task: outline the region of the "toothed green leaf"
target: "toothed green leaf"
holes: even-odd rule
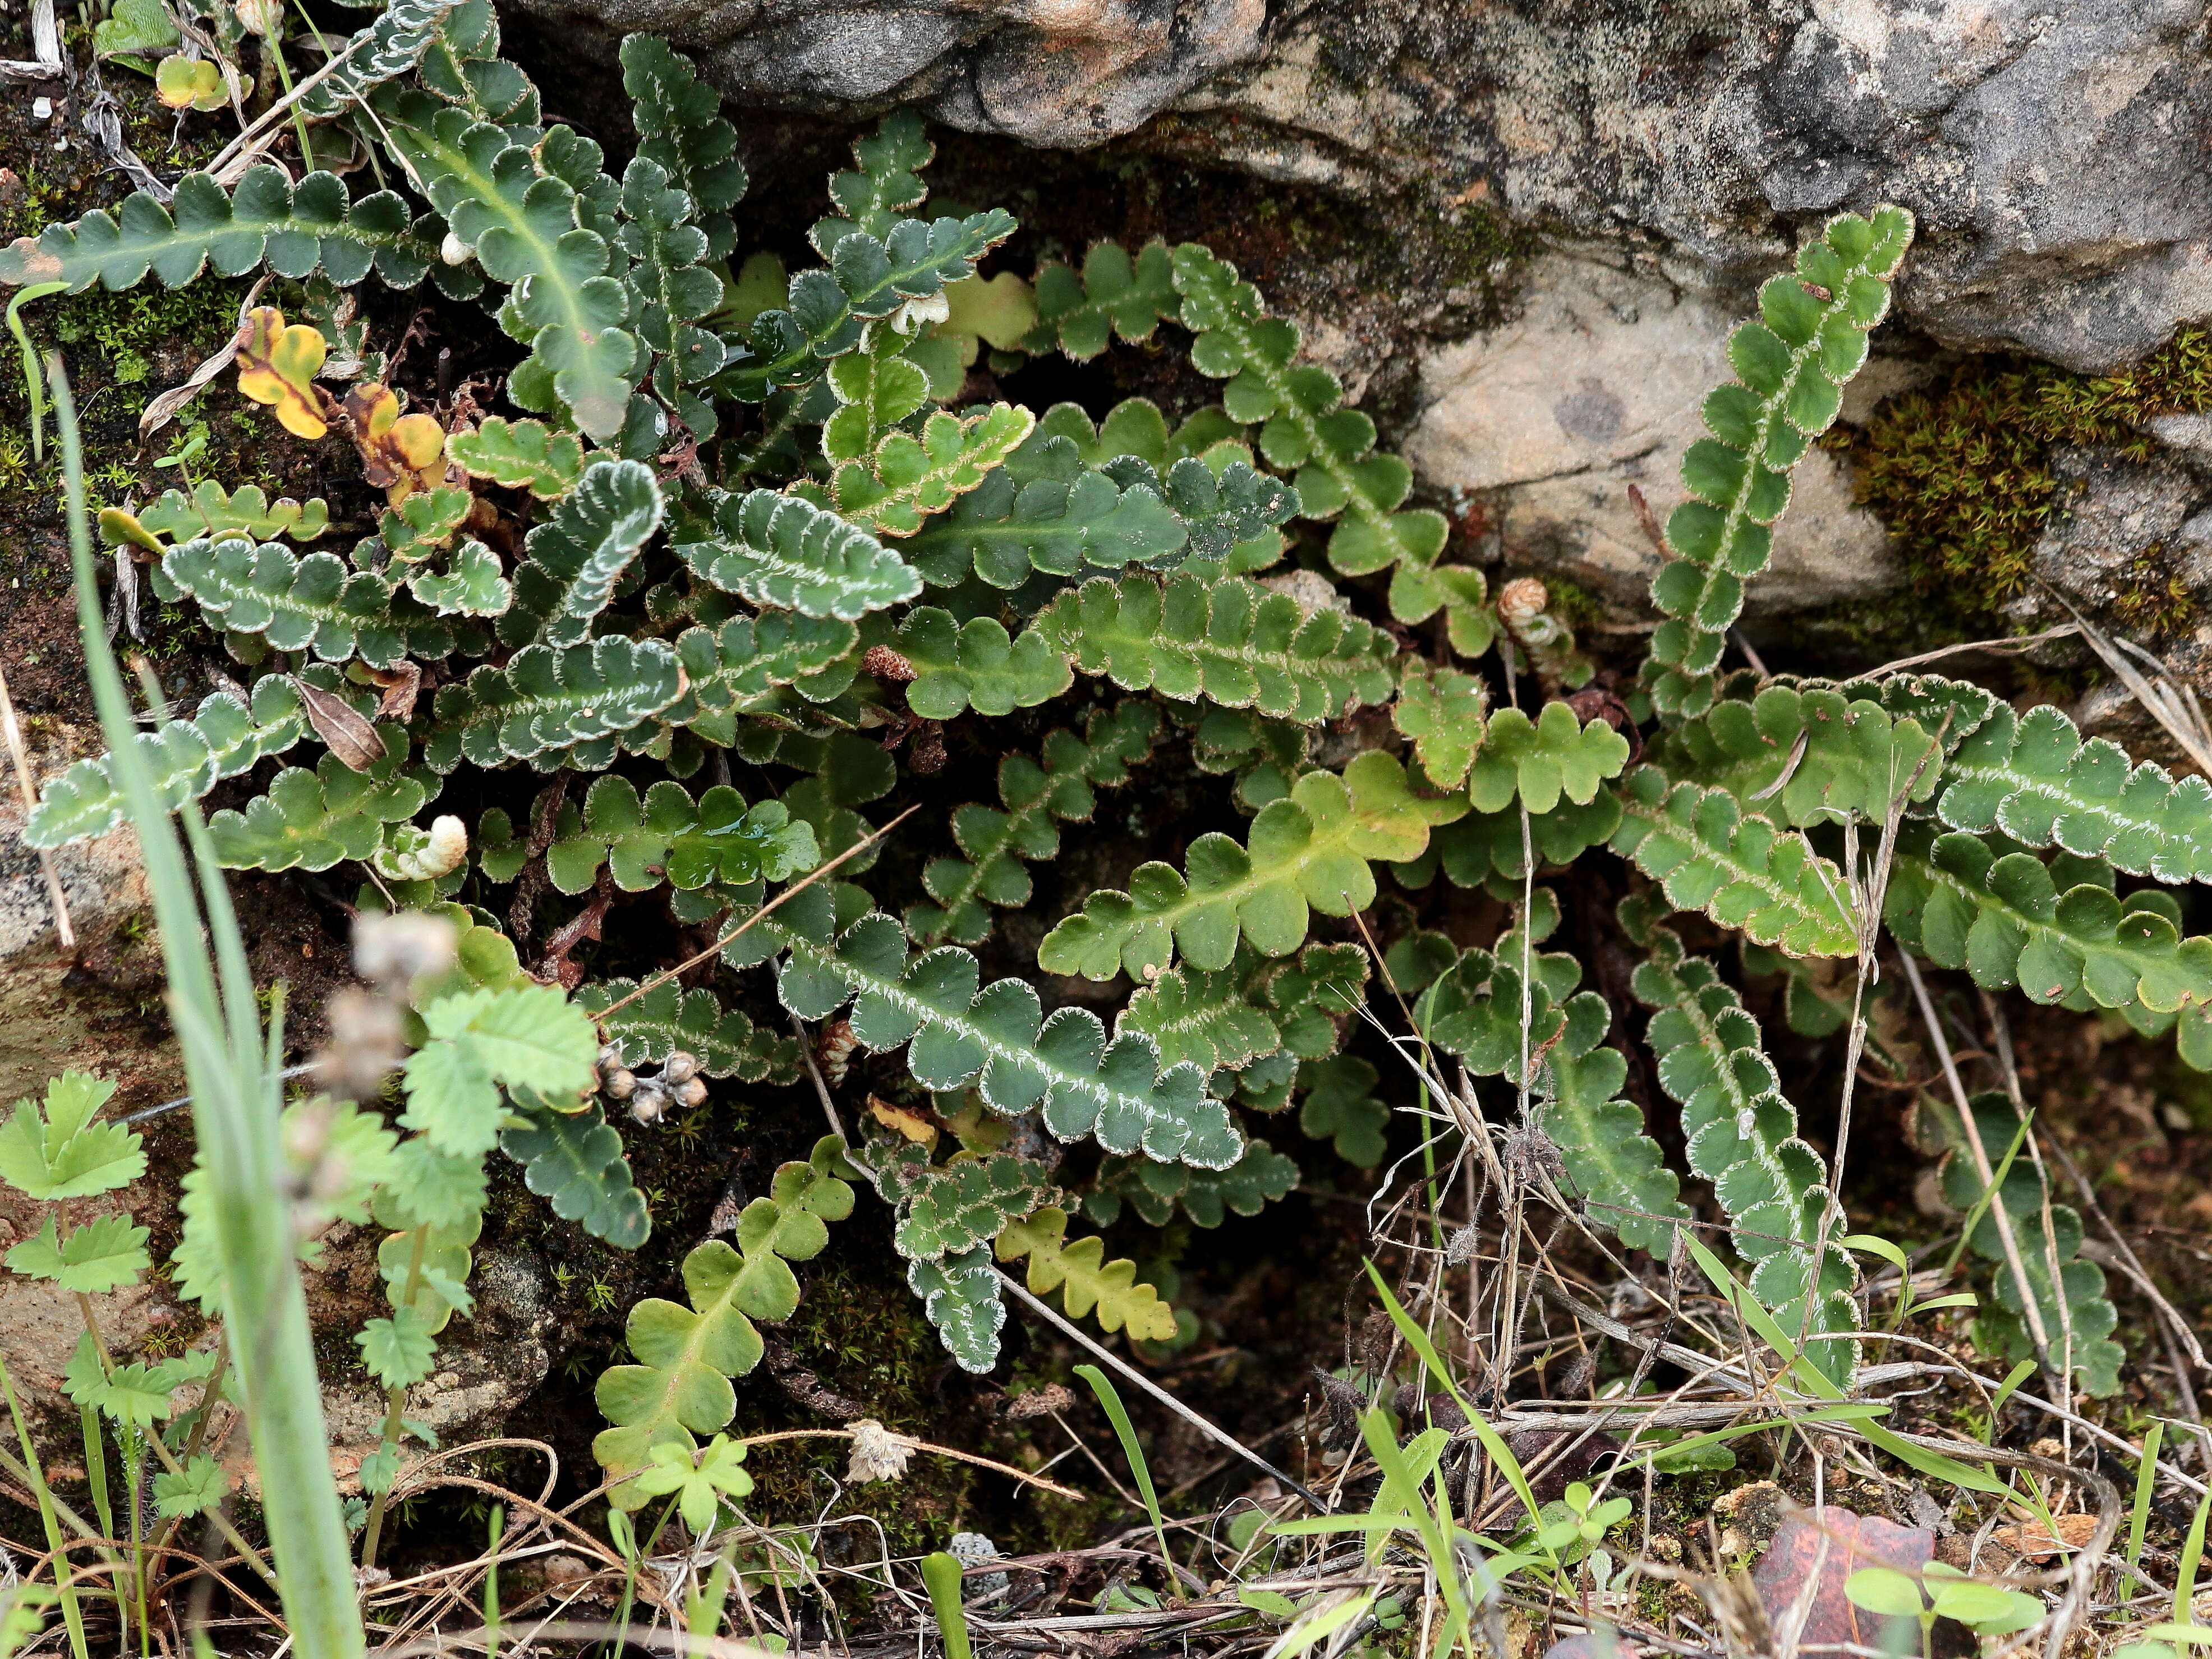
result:
[[[437,779],[403,764],[407,745],[403,729],[388,724],[378,729],[387,752],[365,772],[353,771],[331,753],[319,757],[313,769],[286,768],[242,811],[225,809],[210,817],[209,830],[216,860],[222,867],[278,872],[289,869],[323,871],[344,860],[367,860],[383,845],[388,827],[410,821],[437,793]]]
[[[116,1091],[115,1083],[68,1070],[47,1083],[43,1104],[27,1098],[17,1102],[7,1123],[0,1127],[0,1178],[28,1198],[44,1202],[85,1197],[126,1186],[143,1174],[147,1166],[139,1135],[120,1123],[94,1123],[94,1117]]]
[[[1499,812],[1512,805],[1517,796],[1533,815],[1551,812],[1563,798],[1580,806],[1592,802],[1602,781],[1619,775],[1631,752],[1628,740],[1600,717],[1582,724],[1567,702],[1547,702],[1533,722],[1518,708],[1504,708],[1492,715],[1468,776],[1468,794],[1478,812]]]
[[[531,761],[574,745],[625,732],[676,702],[683,688],[677,653],[660,641],[609,637],[560,648],[534,644],[517,653],[502,666],[480,665],[464,681],[439,687],[422,759],[434,772],[448,773],[462,760],[492,768],[511,760]]]
[[[562,807],[546,855],[548,874],[559,890],[574,893],[590,890],[602,865],[609,866],[616,886],[625,891],[644,891],[666,882],[680,890],[790,879],[814,868],[821,856],[813,829],[777,799],[750,804],[730,785],[710,786],[696,799],[679,783],[665,778],[651,785],[642,796],[627,778],[608,775],[594,781],[580,811],[571,803]]]
[[[179,541],[238,537],[264,542],[283,536],[299,543],[316,539],[330,527],[327,505],[319,498],[303,504],[285,496],[270,504],[260,486],[248,484],[228,493],[214,480],[203,480],[188,494],[172,489],[136,515],[145,530]]]
[[[675,550],[703,580],[757,605],[849,620],[918,596],[922,580],[896,552],[884,547],[866,528],[794,495],[757,489],[721,498],[714,511],[715,539],[681,544]]]
[[[353,569],[326,551],[298,556],[280,544],[204,538],[171,547],[159,568],[168,586],[194,600],[212,623],[238,634],[263,635],[273,650],[308,653],[333,664],[357,656],[371,667],[391,668],[410,655],[431,661],[452,653],[457,644],[454,630],[378,571]]]
[[[1188,878],[1164,862],[1139,865],[1127,893],[1108,890],[1091,894],[1081,911],[1054,926],[1039,949],[1038,964],[1047,971],[1106,979],[1124,969],[1140,982],[1169,966],[1177,951],[1202,969],[1226,968],[1241,937],[1267,956],[1286,956],[1306,939],[1311,912],[1346,916],[1371,904],[1376,890],[1370,860],[1411,860],[1425,849],[1431,827],[1463,814],[1464,800],[1422,799],[1413,793],[1402,765],[1384,751],[1369,751],[1356,757],[1341,775],[1316,771],[1299,778],[1289,797],[1269,804],[1254,820],[1247,847],[1218,833],[1200,836],[1187,852]]]
[[[557,500],[573,486],[584,468],[582,447],[574,434],[553,430],[538,420],[490,416],[477,428],[450,434],[446,445],[447,457],[465,468],[470,476],[510,488],[523,489],[540,501]]]
[[[891,645],[915,668],[916,677],[906,688],[906,701],[913,713],[926,719],[951,720],[970,708],[981,714],[994,716],[1042,703],[1066,690],[1073,679],[1066,658],[1035,629],[1012,637],[995,618],[979,616],[962,624],[944,609],[923,605],[907,613]]]
[[[1115,242],[1095,242],[1086,252],[1080,272],[1056,261],[1040,265],[1035,276],[1039,325],[1034,349],[1054,344],[1068,357],[1085,362],[1103,353],[1115,335],[1129,343],[1149,342],[1161,320],[1176,319],[1180,305],[1170,251],[1165,243],[1154,240],[1133,256]]]
[[[514,573],[514,605],[501,619],[496,633],[504,644],[566,647],[584,641],[630,563],[660,525],[662,495],[650,469],[635,461],[596,459],[584,469],[574,487],[560,499],[550,519],[531,530],[526,539],[527,557]]]
[[[619,1249],[641,1249],[651,1234],[644,1194],[635,1186],[621,1137],[595,1105],[574,1114],[537,1109],[526,1109],[528,1127],[508,1127],[499,1133],[499,1148],[524,1168],[525,1182],[531,1191],[548,1199],[556,1216],[582,1224],[586,1231]]]
[[[799,1046],[791,1035],[757,1024],[740,1010],[723,1007],[713,991],[702,988],[686,991],[672,981],[659,983],[610,1014],[607,1010],[638,992],[636,981],[618,979],[584,985],[576,994],[577,1005],[600,1024],[607,1040],[620,1048],[623,1064],[631,1067],[660,1063],[679,1050],[696,1056],[705,1076],[736,1078],[744,1082],[788,1084],[804,1076]]]

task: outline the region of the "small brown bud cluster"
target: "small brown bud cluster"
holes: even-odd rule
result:
[[[861,665],[864,672],[878,679],[902,684],[909,683],[917,678],[917,672],[909,659],[888,646],[878,644],[868,647],[863,654]]]
[[[672,1109],[696,1108],[707,1101],[708,1090],[698,1056],[679,1050],[671,1054],[658,1073],[642,1075],[625,1066],[619,1046],[610,1043],[602,1048],[598,1062],[599,1093],[607,1100],[624,1104],[632,1121],[645,1126],[663,1122]]]

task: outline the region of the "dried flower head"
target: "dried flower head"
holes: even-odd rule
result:
[[[863,1418],[851,1424],[852,1446],[847,1479],[855,1483],[897,1480],[904,1475],[912,1450],[903,1439],[892,1434],[878,1420]]]
[[[403,986],[424,975],[442,973],[454,963],[457,946],[455,930],[447,919],[418,910],[389,915],[362,914],[356,921],[354,951],[356,969],[363,978],[387,986]]]

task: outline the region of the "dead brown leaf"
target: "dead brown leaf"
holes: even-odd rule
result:
[[[296,677],[293,682],[301,697],[306,714],[315,732],[343,764],[357,772],[365,772],[387,755],[384,744],[371,721],[361,715],[343,698]]]
[[[1819,1510],[1800,1510],[1784,1517],[1770,1547],[1752,1571],[1752,1579],[1778,1643],[1788,1651],[1790,1631],[1796,1626],[1795,1646],[1838,1650],[1837,1644],[1851,1644],[1873,1650],[1884,1645],[1886,1617],[1858,1608],[1845,1596],[1844,1583],[1852,1573],[1868,1566],[1887,1566],[1917,1577],[1932,1555],[1935,1535],[1930,1528],[1900,1527],[1881,1517],[1864,1516],[1833,1505]],[[1909,1620],[1905,1622],[1914,1642],[1918,1633]],[[1804,1611],[1802,1626],[1796,1625],[1801,1603]]]
[[[2085,1547],[2096,1529],[2097,1516],[2087,1514],[2069,1514],[2053,1517],[2052,1530],[2047,1530],[2039,1522],[1998,1528],[1993,1534],[1996,1543],[2023,1557],[2043,1558],[2057,1555],[2063,1550],[2076,1550]]]

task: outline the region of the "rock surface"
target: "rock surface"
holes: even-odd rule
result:
[[[1435,488],[1486,494],[1488,520],[1506,566],[1559,571],[1626,612],[1641,608],[1662,559],[1634,508],[1629,488],[1639,488],[1658,523],[1683,496],[1678,471],[1682,450],[1705,431],[1698,408],[1705,390],[1728,374],[1725,346],[1736,316],[1651,274],[1639,274],[1600,258],[1553,253],[1539,259],[1526,276],[1514,318],[1493,331],[1430,354],[1421,362],[1420,410],[1404,453]],[[1816,448],[1796,470],[1793,509],[1777,528],[1772,571],[1751,589],[1753,616],[1879,594],[1896,586],[1900,575],[1880,520],[1854,505],[1841,457]]]

